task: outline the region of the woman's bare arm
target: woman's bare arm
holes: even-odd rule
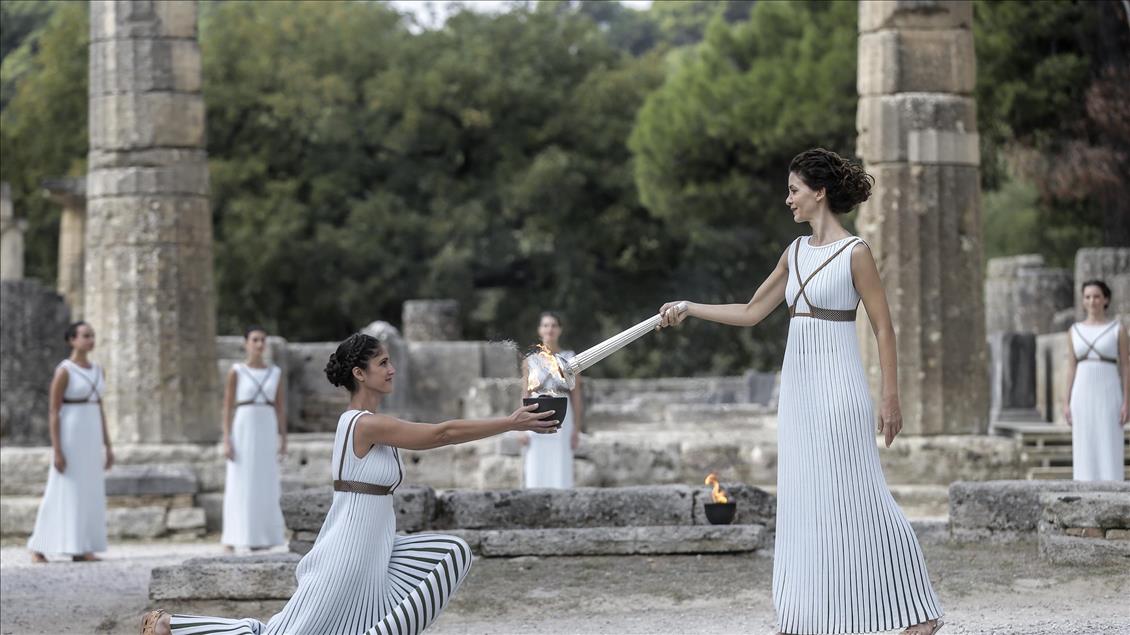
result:
[[[1118,337],[1119,359],[1119,369],[1121,374],[1123,401],[1120,420],[1120,425],[1125,425],[1130,422],[1130,365],[1130,338],[1124,325],[1120,325]]]
[[[287,421],[286,398],[286,377],[280,370],[280,376],[276,391],[275,400],[275,410],[279,440],[279,454],[285,454],[287,449]]]
[[[558,422],[551,418],[555,415],[551,412],[534,414],[535,405],[521,407],[508,417],[484,419],[457,419],[435,424],[408,422],[385,414],[368,414],[360,417],[355,425],[354,448],[368,448],[374,445],[384,445],[411,450],[423,450],[469,442],[511,431],[522,430],[544,433],[554,432]]]
[[[788,277],[787,251],[782,255],[774,269],[759,287],[749,301],[744,304],[728,304],[722,305],[687,302],[687,310],[682,313],[672,310],[679,301],[666,303],[660,309],[661,318],[660,328],[679,324],[688,316],[733,326],[751,327],[761,322],[784,300],[784,292]]]
[[[1069,426],[1073,426],[1073,421],[1071,411],[1071,396],[1078,363],[1076,358],[1073,340],[1072,329],[1069,329],[1068,333],[1067,348],[1067,391],[1065,395],[1064,419]]]
[[[878,269],[870,250],[864,242],[853,247],[851,253],[851,266],[853,283],[866,309],[878,345],[882,382],[880,412],[880,430],[884,435],[885,443],[888,448],[902,428],[902,420],[898,386],[896,341],[889,307]]]
[[[222,423],[223,431],[223,441],[225,457],[229,460],[235,460],[234,451],[231,442],[232,423],[234,416],[234,403],[237,386],[237,372],[233,366],[229,371],[225,385],[225,391],[223,401]]]
[[[66,467],[66,460],[61,446],[60,425],[60,413],[64,396],[69,380],[69,375],[65,367],[61,366],[55,371],[49,390],[49,434],[53,450],[55,467],[58,472],[63,473]]]

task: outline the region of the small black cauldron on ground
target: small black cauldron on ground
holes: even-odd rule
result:
[[[568,397],[560,397],[549,395],[540,395],[523,399],[523,405],[527,405],[536,404],[535,413],[540,413],[552,410],[556,413],[551,417],[559,422],[563,422],[567,413],[568,401]]]

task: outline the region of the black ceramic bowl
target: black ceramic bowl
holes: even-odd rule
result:
[[[736,502],[728,502],[726,503],[704,503],[705,514],[709,522],[716,525],[727,525],[733,522],[736,510]]]
[[[568,398],[564,397],[542,396],[523,398],[523,405],[537,404],[537,408],[533,412],[540,413],[552,410],[556,413],[550,418],[560,422],[564,421],[567,412]]]

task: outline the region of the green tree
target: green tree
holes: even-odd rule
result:
[[[86,3],[63,3],[52,12],[46,24],[35,35],[35,46],[17,80],[13,80],[11,98],[0,114],[0,179],[11,183],[14,210],[27,220],[26,249],[26,275],[52,283],[56,277],[59,209],[45,199],[40,188],[43,179],[60,176],[75,176],[84,174],[87,149],[87,65],[88,19]],[[5,73],[12,69],[6,57],[4,64]],[[14,55],[26,49],[22,47],[9,55]],[[9,78],[5,76],[3,81],[6,86]]]
[[[640,114],[630,144],[636,158],[636,179],[642,200],[654,214],[667,222],[682,246],[671,279],[670,293],[708,302],[745,301],[770,271],[797,230],[783,203],[788,162],[798,151],[820,145],[851,156],[855,134],[855,5],[851,3],[757,3],[748,21],[728,26],[719,16],[711,23],[704,41],[669,74],[663,86],[649,97]],[[783,346],[783,320],[779,312],[760,331],[729,331],[709,325],[693,325],[680,349],[696,358],[692,366],[716,372],[732,372],[751,365],[776,366]],[[690,339],[700,342],[740,341],[740,346],[690,345]]]

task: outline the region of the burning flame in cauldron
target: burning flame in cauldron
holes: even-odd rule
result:
[[[712,495],[714,503],[726,503],[730,501],[722,489],[715,473],[710,473],[705,479],[705,484],[713,486]]]

